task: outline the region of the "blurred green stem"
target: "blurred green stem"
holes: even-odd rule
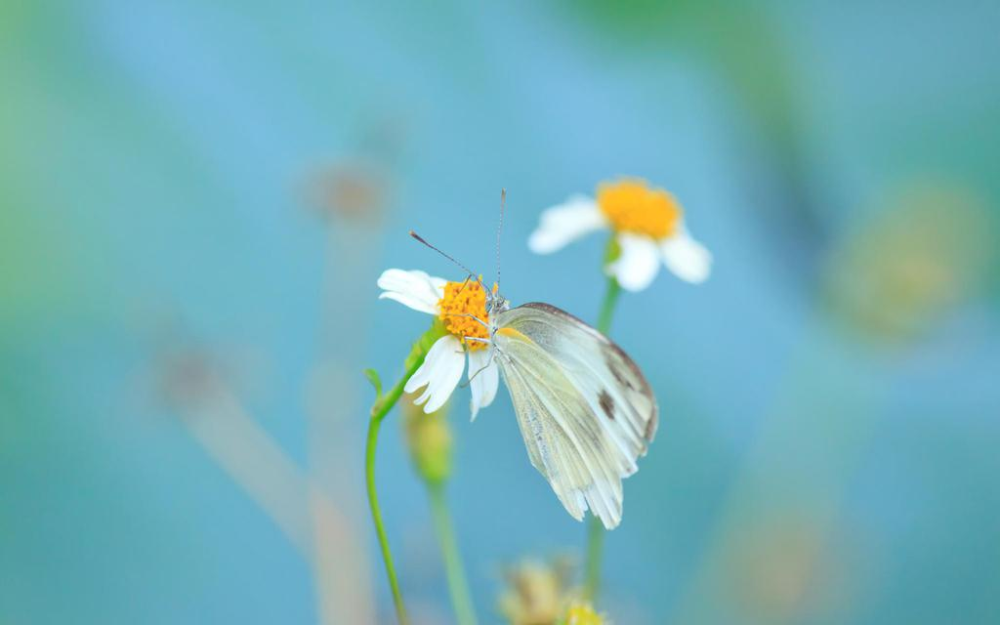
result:
[[[476,625],[477,621],[462,562],[449,510],[446,502],[445,485],[443,481],[427,482],[434,525],[437,532],[444,562],[451,601],[458,625]]]
[[[607,278],[607,288],[600,312],[596,328],[603,334],[608,335],[610,330],[611,322],[616,304],[622,288],[614,277]]]
[[[596,516],[591,515],[588,520],[587,543],[584,595],[587,600],[595,602],[599,589],[604,536],[605,531],[601,522]],[[621,287],[615,277],[608,277],[606,291],[598,319],[597,329],[606,336],[609,332],[615,307],[621,292]],[[610,262],[615,254],[617,246],[612,238],[608,246],[609,250],[606,262]]]
[[[373,520],[393,597],[398,620],[401,625],[409,625],[409,620],[401,594],[397,577],[383,522],[375,485],[375,456],[379,430],[382,420],[395,405],[402,394],[406,383],[423,362],[425,354],[420,341],[414,347],[406,362],[406,373],[385,395],[379,394],[371,410],[366,449],[366,475],[367,491]]]
[[[586,577],[585,581],[584,594],[585,599],[592,602],[596,600],[599,588],[604,535],[604,530],[601,522],[598,517],[591,515],[588,520],[587,537]]]

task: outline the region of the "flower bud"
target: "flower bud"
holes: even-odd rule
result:
[[[524,561],[507,571],[506,575],[509,587],[501,596],[499,602],[499,610],[511,625],[529,625],[550,624],[565,621],[566,605],[575,597],[570,587],[570,580],[572,576],[572,567],[566,559],[558,559],[548,562],[530,560]]]
[[[435,484],[443,482],[450,476],[452,460],[452,435],[447,419],[448,403],[434,413],[425,414],[420,406],[413,404],[413,396],[407,396],[403,403],[404,424],[406,441],[414,467],[420,477],[429,483]]]

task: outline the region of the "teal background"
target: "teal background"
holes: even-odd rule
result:
[[[663,410],[659,438],[626,486],[625,522],[608,538],[604,608],[617,623],[991,623],[1000,615],[1000,455],[1000,331],[997,246],[1000,187],[1000,7],[990,2],[759,3],[691,2],[435,4],[90,1],[0,4],[0,623],[343,623],[308,558],[245,481],[275,476],[272,463],[224,427],[207,445],[192,435],[220,404],[204,387],[221,388],[291,466],[310,476],[348,524],[330,548],[333,569],[370,580],[381,619],[390,622],[390,604],[361,494],[365,417],[372,395],[360,371],[373,366],[391,381],[428,320],[378,296],[374,280],[385,267],[418,268],[456,280],[461,272],[405,236],[412,227],[475,269],[491,274],[499,190],[508,189],[502,287],[513,304],[542,299],[593,322],[602,296],[599,234],[546,258],[531,255],[525,244],[541,210],[620,174],[642,176],[679,196],[691,230],[716,256],[712,279],[695,288],[663,272],[649,290],[621,299],[611,335],[645,368]],[[461,389],[451,415],[457,445],[451,500],[473,593],[484,622],[493,622],[503,567],[527,555],[578,554],[584,535],[528,463],[506,392],[470,426]],[[424,491],[409,466],[396,413],[387,421],[379,454],[379,483],[405,592],[420,623],[451,622]],[[249,478],[226,470],[213,444],[247,450]],[[279,499],[274,509],[296,516],[295,506]]]

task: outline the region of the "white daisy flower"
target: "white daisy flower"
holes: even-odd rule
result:
[[[639,291],[648,287],[658,273],[661,262],[681,279],[693,283],[705,282],[711,271],[712,255],[706,248],[691,237],[684,223],[683,210],[674,196],[663,189],[653,189],[642,179],[623,179],[616,182],[599,184],[596,199],[580,195],[573,196],[566,203],[547,209],[542,213],[539,225],[529,239],[529,249],[540,254],[549,254],[596,230],[609,229],[616,234],[622,254],[605,268],[608,274],[615,277],[622,287],[630,291]]]
[[[414,403],[422,405],[425,413],[433,413],[447,402],[467,367],[471,390],[471,412],[473,420],[480,409],[491,404],[495,397],[499,383],[499,371],[496,363],[489,363],[488,344],[481,341],[489,339],[488,329],[469,315],[488,323],[486,308],[486,293],[480,283],[474,281],[452,282],[415,270],[388,269],[380,277],[377,284],[383,291],[379,297],[398,301],[412,309],[439,317],[448,333],[436,341],[426,355],[424,362],[410,378],[404,388],[405,392],[412,393],[426,387]]]

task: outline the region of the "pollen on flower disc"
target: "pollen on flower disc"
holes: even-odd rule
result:
[[[486,327],[476,319],[488,324],[488,315],[486,309],[486,293],[480,283],[470,280],[463,282],[448,282],[445,286],[445,295],[439,302],[439,316],[448,331],[457,337],[471,349],[483,349],[487,344],[479,341],[467,341],[466,338],[489,339],[489,334]]]
[[[663,189],[653,189],[642,179],[627,179],[612,183],[604,183],[598,188],[597,202],[600,209],[616,231],[645,235],[657,239],[667,238],[675,234],[682,214],[682,209],[674,196]]]

